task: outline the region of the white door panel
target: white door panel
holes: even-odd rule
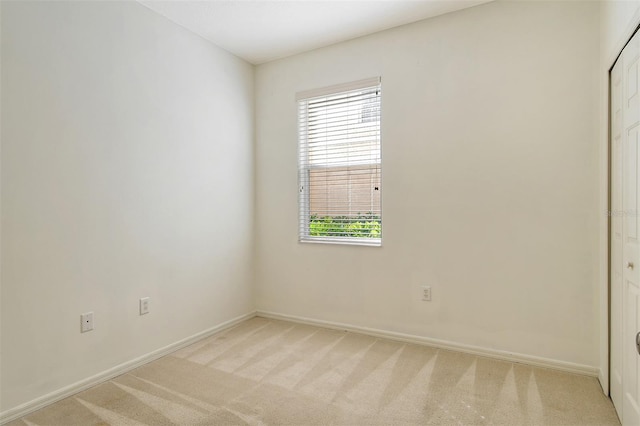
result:
[[[636,343],[636,336],[640,330],[640,199],[640,35],[638,33],[624,49],[611,74],[611,131],[612,165],[611,200],[612,204],[611,235],[611,397],[624,425],[640,425],[640,357]]]

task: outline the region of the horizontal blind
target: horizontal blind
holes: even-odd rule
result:
[[[381,240],[381,166],[380,111],[381,88],[379,79],[371,79],[337,87],[305,92],[308,97],[298,96],[299,140],[299,226],[300,240],[379,245]]]

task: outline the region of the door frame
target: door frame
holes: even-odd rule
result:
[[[610,396],[611,312],[611,210],[611,175],[612,165],[611,148],[611,71],[622,52],[631,39],[640,29],[640,8],[638,8],[630,20],[621,37],[610,52],[605,52],[604,59],[599,75],[603,89],[603,94],[601,98],[601,104],[606,116],[605,121],[606,125],[601,126],[601,140],[606,141],[601,146],[600,183],[600,211],[607,213],[600,216],[599,226],[600,244],[599,256],[600,272],[600,341],[599,345],[600,351],[600,365],[598,378],[604,393]]]

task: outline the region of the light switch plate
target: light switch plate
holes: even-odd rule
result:
[[[140,315],[143,315],[149,313],[150,303],[150,297],[145,297],[140,299],[140,305],[139,307],[140,311]]]

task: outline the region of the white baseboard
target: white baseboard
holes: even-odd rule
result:
[[[256,316],[256,312],[251,312],[230,320],[154,351],[116,366],[112,368],[62,388],[23,404],[0,413],[0,425],[4,424],[24,416],[32,412],[101,383],[111,379],[166,355],[231,327],[238,323]]]
[[[600,385],[602,390],[605,395],[605,396],[609,397],[609,377],[608,372],[603,371],[602,369],[598,369],[597,376]]]
[[[595,367],[551,359],[498,350],[463,344],[448,341],[413,335],[334,322],[258,310],[256,314],[260,317],[294,322],[327,328],[354,332],[367,335],[399,341],[423,345],[450,350],[506,361],[547,368],[594,377],[598,377],[599,369]]]

